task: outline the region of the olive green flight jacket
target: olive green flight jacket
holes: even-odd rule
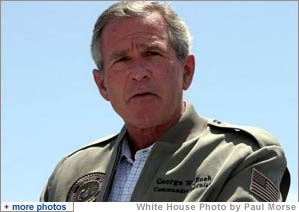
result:
[[[223,202],[228,201],[250,202],[255,201],[285,201],[290,186],[290,177],[287,167],[285,155],[281,147],[273,137],[263,130],[257,128],[232,125],[215,120],[207,120],[197,115],[191,104],[189,102],[184,113],[178,122],[162,137],[156,141],[148,157],[132,195],[131,201],[145,202],[168,201],[166,202],[183,201]],[[63,158],[56,167],[41,195],[40,201],[105,201],[111,185],[120,153],[120,143],[127,132],[124,127],[118,135],[103,138]]]

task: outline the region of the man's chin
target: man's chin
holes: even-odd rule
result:
[[[142,129],[153,128],[159,125],[159,120],[152,115],[150,116],[152,117],[145,116],[132,119],[130,121],[126,122],[126,124],[131,126],[135,128]]]

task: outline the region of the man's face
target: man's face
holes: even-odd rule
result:
[[[183,64],[177,59],[175,50],[171,47],[163,18],[158,13],[154,13],[144,18],[140,17],[118,19],[107,25],[103,30],[102,41],[103,69],[101,74],[94,70],[94,76],[99,89],[102,95],[106,100],[110,101],[115,111],[122,117],[126,124],[139,128],[146,128],[153,127],[165,124],[181,111],[183,89],[187,89],[191,83],[194,70],[194,59],[193,55],[189,55]]]

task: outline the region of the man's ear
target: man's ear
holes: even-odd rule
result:
[[[193,77],[195,69],[195,58],[193,54],[191,54],[187,56],[184,63],[184,67],[183,84],[183,89],[186,90],[188,89],[192,82]]]
[[[107,91],[104,80],[104,75],[103,71],[100,71],[96,69],[94,69],[93,72],[94,79],[97,86],[100,92],[100,93],[105,100],[109,101],[109,97]]]

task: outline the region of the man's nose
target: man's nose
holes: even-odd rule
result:
[[[149,78],[149,74],[150,74],[148,69],[142,60],[138,59],[137,59],[135,60],[134,60],[130,68],[130,70],[131,78],[136,81],[141,81]]]

